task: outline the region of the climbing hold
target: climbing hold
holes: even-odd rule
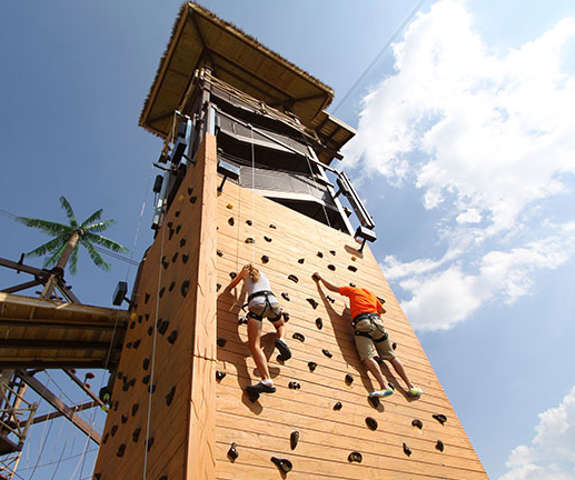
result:
[[[354,287],[355,289],[356,285],[356,284],[352,282],[350,282],[349,285],[350,287]]]
[[[139,315],[138,318],[138,323],[142,323],[143,319],[142,315]]]
[[[353,266],[354,265],[350,265],[346,268],[349,268],[347,269],[353,272],[356,272],[357,271],[357,267]]]
[[[246,223],[248,226],[252,226],[253,223],[252,220],[248,219],[247,218]]]
[[[345,377],[345,382],[347,385],[351,385],[353,383],[354,379],[352,375],[348,373]]]
[[[139,339],[137,340],[133,343],[133,348],[136,349],[138,348],[141,342],[141,340]]]
[[[189,290],[190,285],[190,281],[188,280],[187,280],[183,282],[181,286],[181,295],[185,297],[187,294]]]
[[[377,397],[368,397],[368,400],[372,406],[372,407],[377,409],[379,407],[380,403],[379,398]]]
[[[308,367],[311,372],[315,371],[315,370],[317,367],[317,363],[312,361],[311,361],[309,362],[308,363]]]
[[[101,473],[94,473],[94,480],[101,480]]]
[[[413,419],[415,420],[412,420],[411,425],[420,429],[424,428],[423,427],[423,424],[421,420],[417,419]]]
[[[318,303],[315,299],[311,298],[309,298],[305,299],[309,302],[313,309],[316,309],[318,305]]]
[[[406,455],[409,456],[413,453],[412,452],[405,442],[403,442],[403,450]]]
[[[169,321],[167,320],[163,321],[160,321],[158,324],[158,332],[163,335],[166,332],[169,325]]]
[[[293,466],[291,461],[287,459],[280,459],[276,457],[271,457],[271,460],[283,474],[286,474],[292,470]]]
[[[228,457],[232,463],[237,459],[239,455],[237,451],[237,444],[234,442],[232,442],[228,451],[227,454]]]
[[[186,239],[184,238],[183,237],[180,241],[179,245],[181,246],[179,247],[184,247],[186,243]]]
[[[156,384],[153,384],[148,387],[148,392],[153,394],[154,393],[155,393],[156,388]]]
[[[267,236],[264,236],[264,238],[267,242],[271,242],[272,240],[272,238]]]
[[[178,257],[179,253],[177,252],[176,251],[172,257],[172,263],[175,263]]]
[[[444,450],[444,445],[442,441],[441,440],[437,440],[437,442],[435,446],[435,448],[441,452],[445,451]]]
[[[235,279],[237,275],[235,272],[230,272],[229,275],[231,279]]]
[[[168,239],[171,240],[174,234],[174,230],[170,228],[169,231],[169,235]]]
[[[118,449],[116,453],[116,454],[118,457],[122,457],[123,456],[125,452],[126,446],[125,444],[121,444]]]
[[[398,346],[396,342],[393,342],[392,345],[392,349],[395,350],[396,350],[397,346]]]
[[[277,229],[276,225],[275,224],[271,224],[270,223],[269,228],[273,229]]]
[[[166,269],[167,269],[169,265],[169,263],[165,257],[164,255],[161,260],[161,263],[165,270]]]
[[[248,237],[247,239],[246,237],[245,243],[248,244],[254,244],[255,242],[255,241],[252,237]]]
[[[132,416],[135,416],[139,408],[139,404],[137,403],[135,403],[132,407],[131,412]]]
[[[182,257],[182,261],[185,265],[186,264],[189,258],[189,255],[185,254],[183,254]]]
[[[282,312],[282,316],[284,320],[284,322],[288,322],[290,318],[290,314],[287,312]]]
[[[378,428],[378,424],[376,420],[371,417],[366,417],[365,421],[367,425],[370,430],[375,430]]]
[[[227,340],[225,338],[221,338],[221,337],[217,339],[217,345],[220,347],[224,347],[226,344]]]
[[[288,385],[289,388],[292,389],[301,389],[301,385],[296,381],[290,381]]]
[[[290,299],[288,293],[284,292],[281,293],[282,299],[283,297],[286,301],[290,301]]]
[[[226,205],[227,210],[228,209],[233,209],[233,205],[229,203]]]
[[[246,316],[243,316],[238,319],[238,325],[247,324],[248,322],[248,320]]]
[[[336,255],[336,251],[335,250],[331,250],[328,252],[334,256]]]
[[[175,215],[176,218],[179,217],[180,213],[180,212],[181,211],[177,210],[174,215]]]
[[[288,274],[288,279],[294,282],[294,283],[298,283],[299,280],[298,277],[292,274],[290,274],[289,276]]]
[[[332,297],[328,295],[327,297],[326,295],[327,300],[331,302],[332,303],[336,302],[334,301],[336,300]]]
[[[188,195],[191,195],[193,192],[193,187],[188,187],[187,189]]]
[[[216,285],[216,292],[217,292],[221,289],[222,285],[218,283]]]
[[[149,452],[152,447],[154,443],[154,437],[150,437],[147,442],[147,451]]]
[[[150,294],[149,293],[145,293],[145,298],[144,302],[146,305],[149,300],[150,296]]]
[[[174,394],[175,394],[176,386],[173,386],[165,397],[166,403],[169,407],[170,406],[173,400]]]
[[[222,251],[218,249],[216,252],[219,257],[222,257],[223,256],[223,252]]]
[[[107,443],[109,437],[109,433],[107,433],[103,436],[102,441],[103,444]]]
[[[261,258],[262,263],[266,264],[267,263],[269,262],[269,257],[267,255],[263,255]]]
[[[321,318],[319,316],[315,321],[316,326],[320,331],[323,327],[323,322]]]
[[[437,421],[443,425],[447,420],[447,418],[445,415],[441,414],[433,414],[432,417],[437,420]]]
[[[334,356],[326,349],[322,349],[322,352],[326,357],[331,358]]]
[[[299,439],[299,437],[300,435],[298,430],[291,432],[290,437],[290,446],[291,450],[294,450],[297,446]]]
[[[142,383],[146,385],[149,383],[150,379],[150,375],[145,375],[142,379]]]
[[[298,258],[298,263],[301,264],[302,264],[306,261],[305,260],[304,258],[300,258],[299,260]]]
[[[127,342],[126,344],[126,348],[128,349],[132,347],[132,342]]]
[[[235,223],[235,221],[233,217],[230,217],[228,220],[228,224],[231,226],[233,226]]]
[[[343,406],[341,402],[339,401],[335,403],[333,407],[333,410],[337,411],[341,410]]]
[[[292,335],[292,339],[293,338],[302,342],[306,341],[305,340],[305,336],[302,334],[298,332],[296,332]]]
[[[184,201],[185,200],[185,196],[182,194],[181,193],[178,197],[178,200],[180,203]]]
[[[317,252],[317,257],[322,258],[323,258],[323,253],[320,251]]]
[[[192,196],[189,198],[189,202],[192,204],[194,204],[197,200],[197,196]]]
[[[383,304],[385,303],[385,299],[384,299],[380,297],[375,297],[381,302],[379,303]]]
[[[350,453],[348,457],[348,462],[354,462],[361,463],[362,461],[362,455],[360,452],[354,451]]]
[[[145,320],[146,322],[149,321],[150,316],[149,315],[147,312],[145,315]]]
[[[147,331],[147,333],[150,337],[151,336],[153,331],[153,328],[154,327],[150,326]]]
[[[173,330],[168,337],[167,340],[170,344],[174,344],[177,339],[178,334],[177,330]]]
[[[115,436],[116,433],[118,429],[118,426],[117,425],[113,425],[110,432],[111,436]]]
[[[216,379],[217,381],[221,381],[226,375],[226,372],[222,372],[224,371],[217,370],[216,373]]]
[[[169,292],[171,292],[175,286],[175,282],[173,281],[172,281],[169,286],[168,289]]]
[[[165,287],[162,287],[159,292],[159,297],[162,298],[165,291]],[[133,328],[132,326],[131,328]]]
[[[332,271],[335,271],[336,269],[336,267],[334,265],[330,264],[329,266],[328,264],[328,269]]]
[[[132,438],[133,442],[137,442],[139,438],[139,436],[141,432],[141,428],[139,427],[138,427],[133,431],[132,436]]]
[[[351,258],[352,261],[357,261],[357,257],[353,256]]]

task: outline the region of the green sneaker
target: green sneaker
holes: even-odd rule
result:
[[[411,387],[408,394],[414,397],[420,397],[424,392],[422,388],[418,387]]]
[[[381,398],[389,396],[393,394],[394,392],[395,391],[391,388],[387,388],[387,389],[370,392],[368,396],[370,398]]]

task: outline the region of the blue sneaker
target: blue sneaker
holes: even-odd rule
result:
[[[371,398],[383,398],[392,395],[395,391],[391,388],[387,388],[387,389],[370,392],[368,396]]]

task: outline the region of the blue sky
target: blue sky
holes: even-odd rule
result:
[[[575,185],[575,4],[568,1],[428,1],[336,113],[359,131],[344,161],[376,221],[379,240],[373,247],[491,479],[575,479],[575,379],[572,340],[575,336],[573,189]],[[19,215],[65,220],[57,199],[65,194],[81,218],[99,208],[118,221],[109,235],[127,246],[136,260],[150,241],[152,164],[161,149],[160,141],[137,127],[137,120],[179,7],[180,1],[60,2],[14,2],[4,7],[0,31],[2,106],[0,154],[4,160],[0,186],[0,209]],[[201,3],[336,89],[335,106],[407,16],[417,2],[363,1],[360,9],[345,1],[240,2],[221,0]],[[35,427],[22,467],[22,478],[51,478],[56,464],[34,469],[34,452],[46,442],[40,464],[58,461],[58,442],[68,439],[66,458],[53,478],[87,478],[94,453],[79,458],[86,440],[63,423],[54,422],[49,433],[44,426]],[[108,306],[116,281],[134,277],[134,268],[110,258],[112,273],[97,271],[82,254],[77,275],[68,279],[83,302]],[[46,239],[2,214],[0,256],[16,259]],[[22,278],[0,269],[1,285],[14,284]],[[100,426],[104,415],[84,416]]]

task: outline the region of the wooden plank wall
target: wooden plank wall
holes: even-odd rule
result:
[[[217,384],[216,447],[217,465],[216,478],[220,480],[279,479],[282,475],[269,459],[273,456],[289,459],[294,465],[287,477],[292,480],[341,479],[483,479],[487,476],[424,352],[369,248],[365,247],[363,255],[356,251],[358,244],[350,237],[228,182],[218,200],[218,245],[217,272],[219,288],[217,333],[220,345],[217,350],[218,370],[227,374]],[[392,341],[397,343],[396,353],[414,382],[426,391],[418,401],[407,397],[401,380],[395,383],[397,392],[374,408],[367,399],[372,379],[364,372],[354,349],[349,312],[343,297],[327,291],[336,300],[332,304],[311,279],[313,271],[318,271],[334,284],[347,285],[351,282],[370,289],[386,300],[384,320]],[[246,314],[238,308],[244,301],[238,288],[233,293],[223,293],[232,272],[237,272],[249,261],[265,270],[284,309],[290,313],[286,336],[294,356],[283,365],[276,361],[277,351],[273,351],[274,327],[264,321],[263,342],[277,390],[274,394],[263,394],[255,404],[249,401],[242,389],[259,380],[247,344],[247,326],[238,324],[238,318]],[[348,455],[356,449],[363,455],[362,463],[348,463]],[[290,432],[299,430],[300,440],[295,450],[290,449]],[[240,456],[233,462],[226,456],[233,441]],[[366,416],[379,422],[374,432],[366,426]],[[446,414],[447,422],[443,425],[433,418],[433,414]],[[304,334],[304,343],[291,338],[294,332]],[[290,381],[300,382],[301,390],[287,388]],[[411,425],[414,418],[424,422],[421,430]],[[345,383],[346,374],[352,374],[354,381],[350,386]],[[435,449],[438,439],[444,443],[444,452]],[[307,366],[310,361],[318,363],[313,373]],[[403,442],[412,450],[410,457],[404,453]],[[299,278],[297,284],[287,278],[291,273]],[[338,412],[332,408],[338,400],[343,406]],[[318,317],[324,322],[321,330],[315,325]],[[279,297],[282,292],[289,294],[290,302]],[[328,359],[321,350],[326,349],[334,356]],[[317,300],[315,310],[306,298]],[[269,263],[262,264],[262,255],[269,257]],[[395,381],[390,372],[387,379]],[[251,237],[255,243],[245,243]]]
[[[142,267],[136,299],[137,305],[134,317],[129,325],[112,396],[112,407],[107,419],[94,477],[104,480],[127,479],[202,479],[215,477],[215,389],[216,293],[215,288],[216,230],[212,220],[217,212],[216,138],[207,135],[196,156],[196,165],[189,170],[167,214],[167,219],[147,254]]]

